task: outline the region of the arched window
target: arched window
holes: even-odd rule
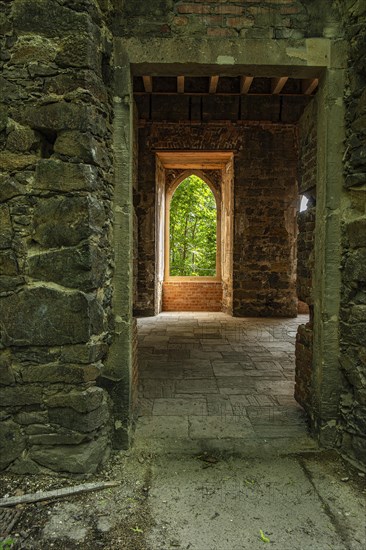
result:
[[[171,198],[169,212],[169,276],[188,277],[217,277],[217,228],[218,216],[216,199],[208,184],[197,175],[191,174],[182,181],[175,190]]]

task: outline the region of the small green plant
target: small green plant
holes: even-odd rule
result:
[[[14,543],[15,542],[14,539],[10,538],[8,538],[0,542],[0,550],[10,550]]]
[[[136,533],[143,533],[143,530],[137,526],[135,527],[131,527],[131,530]]]
[[[268,543],[270,542],[270,540],[264,533],[262,529],[260,529],[260,537],[263,542]]]

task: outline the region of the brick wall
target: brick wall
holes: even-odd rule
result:
[[[319,35],[325,25],[326,11],[320,2],[316,3],[305,0],[244,0],[240,2],[227,0],[180,0],[172,2],[171,0],[151,0],[147,2],[132,0],[125,0],[122,9],[118,0],[114,0],[116,8],[112,23],[114,34],[120,36],[162,36],[166,37],[175,36],[188,36],[213,39],[228,38],[238,38],[261,39],[265,38],[284,39],[300,39],[308,36]]]
[[[195,282],[181,281],[183,282],[165,282],[163,285],[163,311],[221,311],[222,307],[222,282],[209,282],[205,281]]]
[[[136,199],[139,222],[139,308],[147,314],[154,310],[155,229],[155,185],[154,150],[232,150],[236,152],[234,163],[234,235],[233,288],[234,315],[243,316],[295,316],[297,312],[295,265],[295,243],[296,233],[295,214],[297,203],[297,129],[292,125],[264,123],[245,122],[237,124],[227,123],[189,124],[159,123],[145,124],[139,130],[139,187]]]
[[[234,209],[233,305],[234,316],[297,316],[297,305],[295,267],[295,258],[297,187],[297,135],[294,127],[283,125],[261,124],[259,125],[245,125],[238,134],[237,144],[238,152],[235,158]]]

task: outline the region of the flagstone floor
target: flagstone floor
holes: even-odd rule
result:
[[[213,450],[247,451],[265,447],[290,450],[303,450],[315,448],[315,442],[309,437],[304,410],[294,400],[295,338],[298,325],[307,321],[306,314],[293,319],[234,318],[222,313],[163,313],[158,316],[138,319],[139,400],[135,444],[147,448],[182,451]]]

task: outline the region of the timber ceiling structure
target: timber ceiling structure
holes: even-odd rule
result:
[[[297,122],[306,106],[317,91],[319,83],[319,78],[295,78],[287,76],[272,77],[254,76],[221,76],[217,75],[205,76],[156,76],[142,75],[134,77],[134,94],[138,110],[140,122],[171,120],[172,121],[213,121],[267,120],[272,122],[293,123]]]
[[[177,94],[196,95],[202,96],[211,94],[224,95],[240,95],[244,94],[257,95],[289,95],[293,96],[310,95],[314,94],[319,84],[319,78],[314,78],[302,79],[285,76],[272,78],[265,77],[243,76],[235,76],[209,76],[196,77],[179,76],[175,77],[169,76],[162,77],[144,76],[136,76],[134,79],[134,90],[136,95],[150,94],[159,95],[173,95]]]

